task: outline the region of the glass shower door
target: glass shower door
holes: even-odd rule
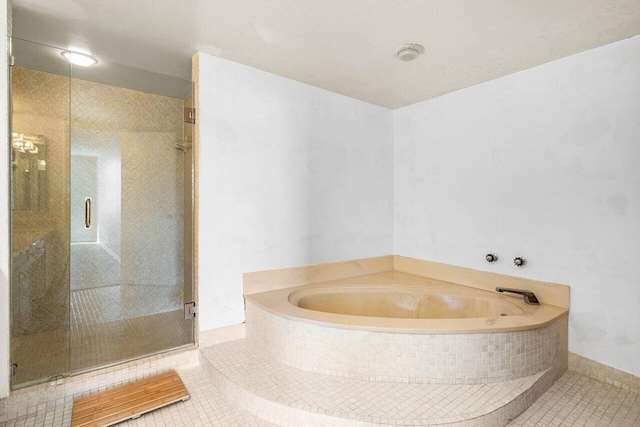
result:
[[[13,389],[192,344],[194,319],[185,315],[184,304],[193,300],[192,229],[193,160],[191,146],[191,125],[184,110],[191,104],[191,82],[100,60],[92,67],[71,66],[61,50],[13,38],[12,51],[16,63],[11,68],[11,239],[12,243],[11,296],[12,363],[17,365],[12,382]]]
[[[68,375],[70,371],[69,344],[70,293],[69,288],[69,113],[70,68],[60,49],[14,39],[12,44],[13,65],[10,70],[11,116],[11,197],[11,360],[15,370],[12,380],[13,389],[41,382],[60,375]]]
[[[182,92],[175,90],[168,94],[160,87],[159,93],[152,93],[148,83],[158,77],[149,72],[100,60],[97,65],[90,67],[73,66],[70,92],[71,114],[70,148],[71,164],[70,182],[71,212],[70,231],[71,371],[79,372],[193,343],[193,319],[184,317],[184,304],[191,299],[192,273],[189,247],[191,243],[190,199],[192,186],[190,164],[191,150],[186,149],[185,136],[189,124],[184,121],[184,112],[192,84],[182,81]]]

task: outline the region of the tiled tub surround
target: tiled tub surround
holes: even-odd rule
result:
[[[486,383],[505,381],[532,375],[558,365],[567,367],[567,315],[542,328],[523,331],[468,334],[448,334],[380,332],[338,328],[285,318],[266,311],[247,301],[247,339],[257,348],[262,348],[283,364],[305,370],[352,378],[381,381],[461,384]]]
[[[203,349],[201,363],[215,384],[231,399],[254,414],[279,425],[375,426],[390,425],[504,426],[525,410],[567,371],[568,287],[538,282],[524,283],[520,279],[399,257],[379,258],[245,274],[246,338]],[[497,286],[532,289],[544,303],[540,306],[525,306],[521,297],[501,295],[492,290]],[[467,311],[450,308],[461,304]],[[467,286],[451,283],[457,278]],[[427,277],[431,271],[437,278]]]
[[[287,296],[297,290],[311,287],[346,286],[362,286],[367,290],[372,285],[391,285],[406,288],[419,285],[425,288],[450,289],[454,293],[466,288],[470,294],[487,292],[398,272],[384,272],[317,284],[250,295],[246,297],[246,337],[249,344],[267,351],[279,362],[299,369],[363,380],[377,381],[459,384],[494,383],[526,377],[557,367],[560,374],[567,369],[567,309],[542,305],[520,315],[497,317],[450,319],[406,319],[343,315],[303,309],[290,304]],[[501,296],[516,301],[516,297]]]

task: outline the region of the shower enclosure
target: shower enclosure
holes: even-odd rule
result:
[[[73,66],[62,54],[63,50],[13,38],[11,76],[11,310],[13,389],[194,343],[194,322],[188,308],[193,299],[193,229],[193,162],[191,146],[191,82],[102,60],[92,67]]]

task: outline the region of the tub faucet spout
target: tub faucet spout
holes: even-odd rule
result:
[[[496,287],[496,291],[501,293],[505,292],[518,294],[523,296],[525,304],[536,305],[540,305],[539,301],[533,292],[526,290],[508,288],[500,287]]]

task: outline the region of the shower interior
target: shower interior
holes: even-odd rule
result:
[[[193,176],[192,123],[185,121],[185,112],[192,107],[191,82],[100,60],[96,68],[71,66],[61,55],[61,50],[13,38],[11,47],[15,63],[11,68],[11,213],[12,269],[11,274],[12,362],[16,367],[11,386],[17,388],[194,343],[193,318],[184,318],[184,304],[193,300]]]

